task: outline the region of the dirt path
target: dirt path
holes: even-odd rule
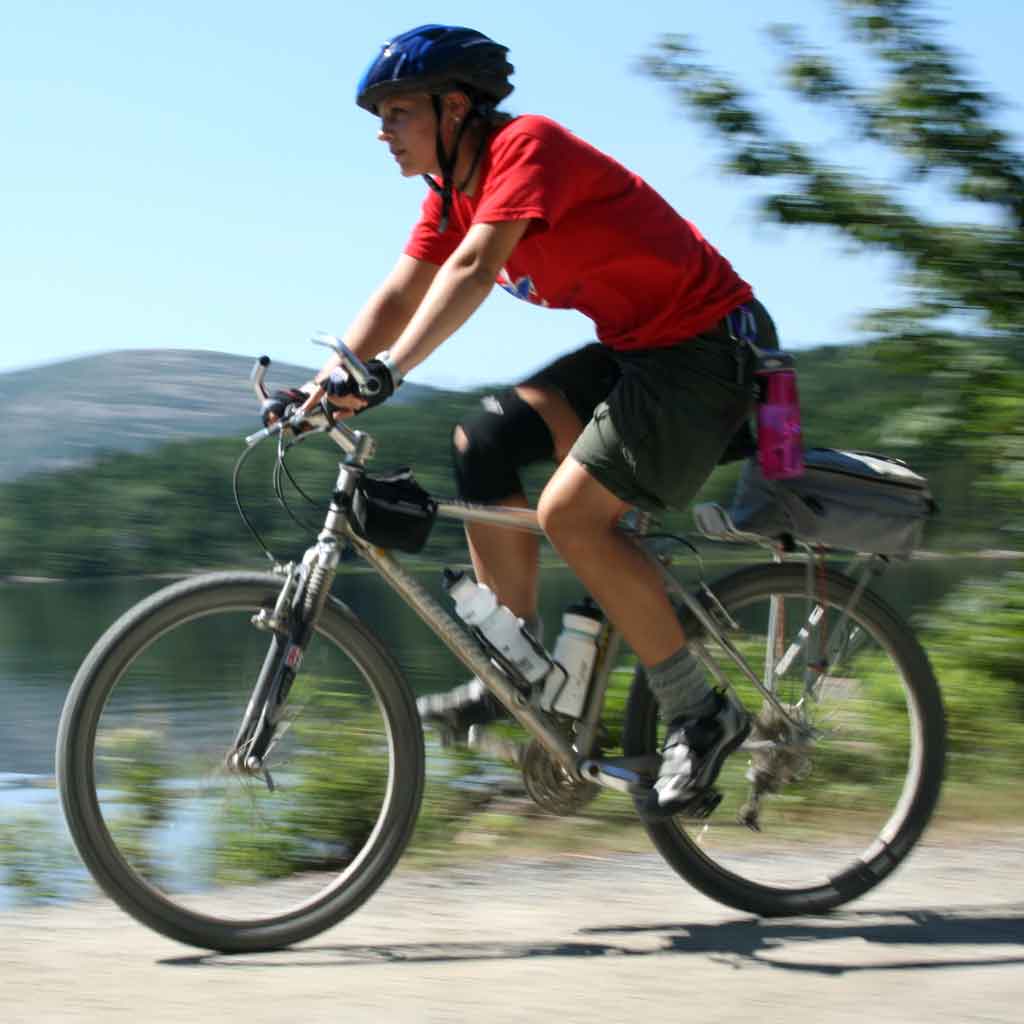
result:
[[[291,951],[230,958],[188,950],[143,929],[108,903],[0,915],[0,1022],[94,1021],[199,1022],[238,1019],[250,1024],[285,1021],[406,1022],[478,1021],[637,1022],[857,1022],[1017,1022],[1024,1018],[1024,831],[926,844],[877,892],[831,917],[760,921],[718,906],[689,889],[653,854],[589,859],[571,856],[438,872],[400,872],[361,910],[341,926]]]

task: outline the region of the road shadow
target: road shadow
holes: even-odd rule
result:
[[[309,944],[276,952],[238,955],[202,954],[160,960],[162,965],[178,967],[332,967],[374,964],[433,964],[542,958],[643,957],[655,955],[703,956],[739,969],[754,967],[826,975],[885,970],[930,970],[969,967],[1024,964],[1024,904],[930,910],[886,909],[777,920],[750,918],[711,924],[681,922],[635,923],[579,929],[580,941],[540,942],[482,941],[364,945]],[[852,939],[876,947],[874,955],[852,954],[845,942]],[[1015,947],[1019,949],[988,956],[975,952],[992,947]],[[907,946],[929,948],[930,956],[905,955]],[[957,947],[955,955],[936,955],[936,947]]]

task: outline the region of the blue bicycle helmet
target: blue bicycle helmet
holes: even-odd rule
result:
[[[479,32],[464,27],[429,24],[404,32],[383,45],[380,53],[371,63],[358,82],[356,100],[358,105],[376,115],[378,101],[387,96],[415,91],[424,91],[435,95],[452,88],[464,87],[476,105],[492,108],[514,90],[508,79],[514,68],[506,59],[507,49]]]
[[[507,49],[479,32],[464,27],[429,24],[405,32],[386,43],[359,80],[356,95],[357,105],[377,115],[377,105],[383,98],[413,92],[430,93],[437,120],[437,154],[442,180],[440,185],[428,173],[423,176],[428,185],[442,197],[442,208],[438,228],[439,233],[446,232],[452,205],[453,177],[460,143],[472,118],[484,118],[514,89],[508,79],[514,68],[506,59]],[[470,115],[458,125],[451,151],[446,151],[441,132],[441,94],[454,89],[465,91],[472,104]],[[461,188],[465,188],[481,157],[487,139],[483,134]]]

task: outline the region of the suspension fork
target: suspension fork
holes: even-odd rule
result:
[[[290,564],[279,569],[285,578],[272,611],[261,609],[252,619],[253,626],[271,634],[269,646],[227,761],[230,767],[249,774],[261,774],[272,784],[264,763],[277,735],[284,707],[332,584],[340,557],[338,540],[328,525],[320,535],[316,544],[308,549],[299,565]]]
[[[299,565],[290,564],[279,570],[286,578],[271,614],[264,609],[253,616],[252,625],[273,635],[240,726],[226,760],[229,768],[251,774],[262,774],[271,789],[274,783],[263,765],[277,737],[284,706],[334,579],[341,556],[341,540],[345,534],[347,508],[372,442],[367,435],[361,435],[348,461],[340,465],[333,498],[316,543],[306,551]]]

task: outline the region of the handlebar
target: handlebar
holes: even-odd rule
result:
[[[267,370],[271,362],[269,356],[263,355],[259,359],[254,366],[250,375],[250,381],[255,391],[257,398],[261,403],[269,398],[269,393],[266,388],[264,382]]]
[[[323,408],[317,408],[305,414],[300,411],[244,438],[248,448],[287,429],[299,434],[303,426],[318,432],[326,432],[344,451],[363,461],[372,456],[375,446],[371,437],[338,421]],[[319,332],[312,340],[316,344],[330,348],[337,354],[344,369],[351,374],[363,395],[376,394],[380,383],[370,374],[365,365],[339,338]],[[271,397],[264,382],[271,362],[270,357],[263,355],[256,361],[250,374],[250,382],[260,403]]]

